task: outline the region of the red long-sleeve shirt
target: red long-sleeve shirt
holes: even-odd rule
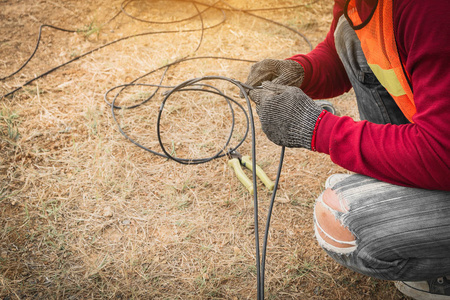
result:
[[[356,122],[347,116],[339,117],[327,112],[319,123],[315,138],[317,151],[329,154],[333,162],[349,170],[398,185],[450,191],[450,11],[450,0],[395,0],[394,5],[394,33],[400,55],[411,78],[417,112],[413,117],[413,123],[402,125],[381,125],[363,121]],[[351,86],[344,68],[336,52],[334,41],[334,30],[342,13],[345,0],[335,0],[332,25],[326,39],[307,55],[296,55],[290,58],[302,64],[305,70],[305,78],[302,88],[313,99],[334,97],[350,90]]]

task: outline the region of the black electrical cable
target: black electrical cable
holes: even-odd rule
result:
[[[272,194],[269,206],[266,222],[263,245],[263,251],[261,261],[261,292],[262,294],[261,299],[264,299],[265,271],[265,264],[267,249],[269,231],[271,218],[276,195],[276,190],[275,190],[278,186],[279,180],[281,176],[281,172],[283,164],[285,152],[285,148],[286,147],[282,146],[280,156],[278,169],[275,182],[275,186],[273,194]]]
[[[211,85],[197,84],[192,83],[193,79],[188,81],[189,82],[181,83],[185,86],[169,86],[149,84],[140,84],[136,83],[120,85],[108,90],[105,96],[105,100],[111,108],[113,118],[123,136],[137,146],[151,153],[162,157],[171,159],[183,164],[199,164],[208,162],[214,159],[223,157],[227,154],[226,149],[230,149],[230,151],[235,151],[240,147],[248,136],[249,126],[249,118],[247,113],[242,105],[232,98],[227,96]],[[113,90],[123,87],[129,87],[132,86],[146,86],[160,88],[168,88],[172,89],[170,94],[181,91],[197,91],[206,92],[218,95],[222,97],[227,101],[232,117],[232,123],[229,135],[225,144],[220,151],[211,157],[196,159],[186,159],[173,157],[162,147],[164,154],[151,149],[139,143],[130,137],[123,129],[120,125],[116,117],[114,110],[117,109],[128,109],[137,107],[149,101],[154,96],[155,92],[148,98],[142,102],[136,105],[127,107],[120,107],[115,105],[115,102],[119,94],[116,95],[111,103],[107,101],[106,95]],[[246,119],[246,130],[242,138],[235,147],[230,148],[229,146],[234,128],[235,115],[231,102],[237,105],[243,113]],[[162,143],[160,132],[158,130],[158,140]],[[200,88],[186,88],[186,86],[194,86]],[[204,89],[204,87],[210,88],[213,90]],[[165,101],[169,98],[166,96]],[[159,117],[159,123],[161,118]]]
[[[274,24],[283,27],[292,32],[302,37],[308,44],[312,51],[313,47],[311,43],[307,37],[305,35],[298,31],[288,26],[276,21],[254,14],[250,11],[255,11],[264,10],[266,9],[252,10],[243,10],[236,8],[232,6],[226,2],[220,0],[218,0],[231,9],[229,10],[241,12],[251,16]],[[304,5],[299,5],[302,6]]]
[[[165,105],[171,95],[180,91],[194,91],[211,92],[225,98],[230,105],[229,100],[239,105],[243,109],[238,103],[210,85],[198,85],[199,82],[207,80],[220,80],[229,82],[238,87],[246,102],[248,111],[247,124],[247,133],[248,131],[248,123],[250,118],[251,138],[251,153],[252,165],[256,167],[256,139],[254,121],[251,104],[247,91],[252,88],[233,79],[221,76],[207,76],[199,78],[191,79],[181,83],[170,90],[165,96],[160,107],[157,120],[157,133],[159,145],[163,151],[166,157],[183,164],[191,164],[204,163],[220,156],[218,154],[223,154],[229,143],[229,138],[225,145],[215,156],[208,159],[190,160],[176,158],[169,153],[164,146],[161,135],[161,120]],[[259,225],[258,222],[259,216],[256,175],[256,168],[252,168],[253,185],[254,215],[255,237],[256,266],[257,276],[257,299],[261,300],[264,299],[265,267],[265,262],[267,251],[268,237],[272,212],[277,191],[283,163],[285,151],[285,147],[281,147],[281,151],[279,165],[275,182],[275,186],[272,194],[266,221],[264,236],[262,247],[262,256],[260,252]],[[213,92],[209,90],[192,88],[186,88],[193,86],[209,87],[216,90]],[[232,114],[232,122],[234,123],[234,114],[232,108],[230,107]],[[239,143],[236,147],[231,149],[230,152],[236,150],[240,145]],[[114,110],[114,103],[109,104]],[[241,142],[245,141],[245,136]],[[235,124],[232,124],[233,129]]]
[[[153,31],[136,34],[127,36],[114,40],[96,48],[86,52],[74,58],[47,71],[26,82],[20,86],[4,95],[1,96],[0,99],[11,96],[26,86],[39,79],[42,78],[51,73],[82,58],[109,46],[132,38],[158,34],[166,34],[185,33],[201,31],[201,36],[200,41],[195,51],[199,49],[203,36],[204,31],[210,29],[214,28],[224,23],[226,19],[225,12],[219,8],[206,4],[200,3],[203,5],[209,6],[221,12],[223,17],[221,21],[208,27],[204,27],[203,20],[200,13],[201,23],[202,25],[200,29],[169,30],[159,31]],[[57,30],[67,32],[79,32],[76,30],[70,30],[50,25],[45,24],[40,26],[39,33],[35,49],[31,55],[19,69],[8,75],[0,79],[1,82],[15,75],[29,63],[36,53],[39,47],[43,28],[48,27]],[[105,23],[106,24],[119,15],[117,13],[111,20]],[[195,5],[197,12],[199,12],[198,7]]]
[[[121,3],[121,12],[123,13],[130,18],[144,23],[157,24],[171,24],[178,23],[190,20],[198,16],[200,16],[210,9],[214,7],[219,1],[213,4],[208,6],[207,8],[200,12],[197,8],[197,4],[201,4],[204,5],[204,3],[200,3],[195,1],[171,0],[165,0],[163,1],[174,2],[186,2],[191,3],[195,6],[197,10],[197,14],[195,14],[189,17],[177,20],[167,21],[155,21],[145,20],[134,16],[129,13],[125,10],[128,5],[133,2],[148,2],[145,0],[129,0]]]
[[[181,83],[176,86],[166,86],[162,85],[133,83],[116,86],[109,90],[105,94],[105,100],[111,108],[114,121],[118,126],[119,130],[126,138],[139,147],[156,155],[170,159],[182,164],[201,164],[226,155],[228,153],[237,150],[247,138],[249,127],[251,128],[251,149],[252,164],[256,166],[256,148],[254,119],[250,100],[247,91],[252,88],[236,80],[221,76],[207,76],[188,80]],[[166,103],[173,94],[181,91],[197,91],[211,93],[223,97],[228,103],[232,117],[232,122],[229,136],[224,146],[213,156],[207,158],[191,159],[178,158],[170,154],[164,146],[161,133],[161,124],[162,116]],[[115,116],[114,109],[128,109],[137,107],[149,101],[160,87],[170,89],[165,95],[159,110],[157,120],[157,136],[160,147],[164,153],[159,153],[144,146],[132,139],[124,132]],[[256,167],[252,171],[253,180],[252,182],[253,186],[255,241],[257,281],[257,299],[264,300],[265,266],[265,262],[267,251],[268,237],[272,212],[277,191],[283,163],[285,148],[282,146],[278,170],[267,216],[262,247],[262,256],[260,251],[258,201],[256,175]],[[157,89],[151,96],[140,103],[136,105],[125,107],[116,106],[115,102],[120,94],[120,92],[115,95],[112,102],[108,102],[107,97],[109,93],[116,89],[130,87],[132,86],[141,86],[156,87]],[[228,82],[238,87],[246,102],[248,114],[242,105],[232,98],[226,95],[210,84],[202,84],[199,82],[208,80],[220,80]],[[246,130],[244,135],[240,142],[234,147],[229,147],[230,140],[233,132],[235,119],[234,110],[231,103],[236,104],[242,111],[246,118]]]
[[[38,36],[35,48],[32,53],[22,66],[12,73],[4,77],[0,78],[0,81],[3,81],[15,75],[19,72],[29,63],[36,53],[39,47],[40,42],[43,28],[47,27],[60,31],[71,33],[78,32],[75,30],[70,30],[54,26],[52,25],[44,24],[39,27],[39,29]]]

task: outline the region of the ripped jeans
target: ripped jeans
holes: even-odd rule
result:
[[[333,213],[337,220],[353,234],[355,241],[349,244],[347,248],[338,248],[328,243],[316,233],[322,229],[314,217],[316,236],[320,245],[334,260],[346,267],[364,275],[387,280],[422,281],[450,275],[450,192],[425,190],[392,185],[363,175],[355,174],[347,176],[330,187],[337,194],[341,211],[327,208]],[[354,89],[361,118],[378,124],[402,124],[408,122],[399,109],[392,98],[379,83],[367,64],[358,39],[354,31],[342,17],[335,32],[336,48],[347,72]],[[322,194],[317,201],[322,203]]]

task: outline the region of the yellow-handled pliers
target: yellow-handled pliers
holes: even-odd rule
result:
[[[243,156],[235,150],[227,153],[229,158],[228,165],[233,168],[237,177],[241,182],[248,190],[253,195],[253,184],[251,180],[247,177],[242,169],[241,165],[247,168],[252,171],[253,167],[252,162],[249,156]],[[271,192],[274,188],[275,184],[265,173],[260,166],[256,165],[256,174],[258,178],[260,178],[263,183]]]

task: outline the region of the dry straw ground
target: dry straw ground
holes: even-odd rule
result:
[[[9,98],[0,99],[0,299],[254,299],[256,294],[252,199],[231,171],[225,158],[194,166],[185,166],[151,155],[126,140],[119,132],[103,99],[104,93],[112,87],[126,82],[184,56],[218,56],[256,60],[270,57],[280,59],[310,50],[304,40],[286,29],[239,12],[226,11],[226,22],[204,32],[201,47],[195,52],[201,36],[200,31],[182,33],[183,29],[198,29],[202,25],[198,17],[176,24],[150,24],[134,20],[122,14],[104,26],[119,10],[121,1],[1,0],[0,5],[0,77],[5,76],[18,68],[33,51],[40,24],[48,24],[81,31],[77,33],[64,33],[44,28],[40,50],[29,65],[12,78],[0,82],[1,95],[49,69],[115,39],[142,32],[167,30],[180,32],[136,37],[110,46],[81,59],[33,83]],[[328,175],[345,171],[333,164],[327,156],[300,149],[288,149],[272,221],[267,259],[266,290],[267,299],[403,299],[391,283],[368,278],[346,270],[327,258],[314,239],[312,225],[312,207]],[[222,146],[231,124],[227,104],[220,98],[198,93],[182,93],[169,101],[162,125],[164,143],[177,156],[202,157],[210,155]],[[253,12],[298,29],[316,45],[325,37],[331,19],[332,1],[320,1],[300,8]],[[220,75],[245,81],[251,63],[236,61],[206,59],[186,62],[170,68],[163,84],[173,85],[192,78],[208,75]],[[118,112],[119,122],[130,136],[150,148],[158,150],[155,122],[162,95],[160,90],[154,100],[138,109]],[[126,8],[131,15],[153,21],[173,21],[196,14],[195,6],[187,2],[161,1],[135,1]],[[258,162],[274,179],[278,162],[279,148],[266,139],[256,119]],[[300,4],[305,0],[247,1],[228,0],[229,4],[244,9]],[[357,118],[352,93],[331,100],[341,113]],[[152,88],[131,88],[118,100],[120,104],[131,104],[151,93]],[[270,194],[260,186],[260,223],[264,221]],[[216,10],[210,10],[203,15],[204,26],[216,25],[223,16]],[[242,137],[245,122],[242,113],[236,112],[236,128],[232,143]],[[239,101],[237,89],[225,82],[212,83]],[[163,72],[158,72],[139,81],[145,83],[158,83]],[[250,155],[250,139],[246,140],[239,152]]]

